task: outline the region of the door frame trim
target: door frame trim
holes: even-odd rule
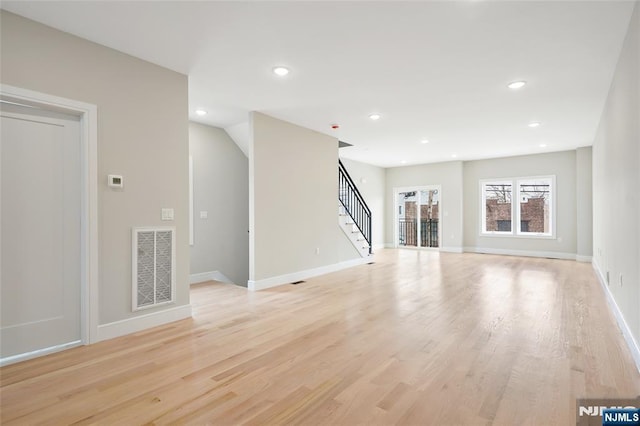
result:
[[[4,100],[16,102],[26,105],[52,111],[61,112],[80,117],[81,175],[81,254],[80,258],[81,268],[81,298],[80,302],[81,314],[80,319],[82,344],[89,344],[98,341],[98,312],[99,306],[98,291],[98,267],[98,168],[97,137],[97,106],[92,104],[60,97],[0,83],[0,97]],[[24,354],[25,360],[30,355]]]

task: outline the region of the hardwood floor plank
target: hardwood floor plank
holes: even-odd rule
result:
[[[412,387],[406,383],[400,382],[387,394],[385,396],[376,406],[386,411],[390,411],[393,407]]]
[[[640,377],[590,265],[570,261],[471,254],[456,254],[409,250],[379,250],[373,263],[311,279],[298,286],[286,285],[254,293],[232,285],[211,282],[191,286],[193,318],[92,345],[0,368],[0,421],[3,425],[46,424],[196,424],[235,425],[239,424],[424,425],[575,424],[575,398],[594,397],[634,397],[640,394]]]

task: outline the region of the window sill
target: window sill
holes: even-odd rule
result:
[[[534,234],[522,234],[502,233],[496,232],[494,233],[480,233],[480,237],[501,238],[505,238],[528,239],[539,239],[554,240],[558,238],[554,235]]]

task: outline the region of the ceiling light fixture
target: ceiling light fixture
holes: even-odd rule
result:
[[[421,140],[421,143],[424,144],[428,144],[429,142],[429,140],[425,139]]]
[[[405,164],[408,162],[405,160],[401,160],[400,162],[401,164]]]
[[[369,114],[369,118],[373,120],[373,121],[380,120],[380,114],[379,114],[373,113],[375,114]]]
[[[457,154],[452,154],[451,157],[453,158],[457,158]]]
[[[199,109],[195,110],[196,115],[201,116],[203,116],[207,114],[207,111],[202,109]]]
[[[539,147],[543,148],[547,147],[547,144],[543,143],[542,143],[538,145],[540,146]]]
[[[515,81],[510,83],[506,86],[509,88],[515,90],[519,89],[526,85],[526,81]]]
[[[291,71],[287,68],[282,66],[278,66],[273,68],[273,73],[281,77],[286,76]]]
[[[534,128],[538,127],[542,124],[539,122],[532,122],[528,124],[529,127]]]

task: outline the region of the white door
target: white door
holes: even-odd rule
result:
[[[0,235],[1,239],[0,264],[0,358],[5,360],[18,355],[81,343],[80,315],[81,307],[81,183],[80,128],[78,118],[31,108],[3,104],[1,109],[0,190]]]

